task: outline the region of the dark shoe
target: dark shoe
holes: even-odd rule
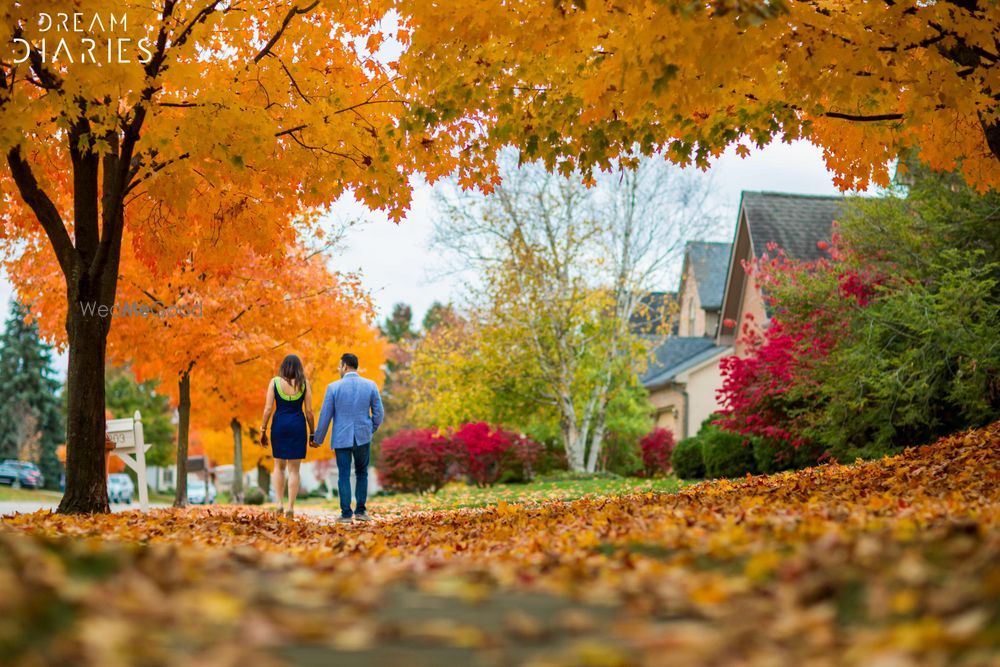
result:
[[[337,519],[337,523],[353,523],[352,517],[344,517],[342,516]]]
[[[362,513],[355,513],[354,518],[360,521],[370,521],[371,517],[365,512],[360,512]]]

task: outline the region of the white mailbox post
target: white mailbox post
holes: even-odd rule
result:
[[[133,418],[111,419],[106,421],[106,431],[110,439],[115,443],[115,447],[111,452],[120,458],[133,470],[137,473],[140,506],[143,511],[148,511],[148,490],[145,452],[152,446],[144,442],[140,411],[136,410]]]

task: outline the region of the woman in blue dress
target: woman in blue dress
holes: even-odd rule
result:
[[[302,363],[296,355],[288,354],[282,362],[277,375],[268,384],[261,428],[261,446],[268,446],[267,425],[271,418],[270,442],[275,466],[273,478],[275,494],[278,506],[277,512],[290,518],[294,516],[294,505],[300,483],[299,471],[300,463],[306,456],[307,441],[311,441],[315,426],[313,413],[311,388],[306,379]],[[288,484],[288,511],[284,510],[283,500],[286,476]]]

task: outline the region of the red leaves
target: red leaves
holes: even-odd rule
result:
[[[642,438],[639,443],[642,454],[644,473],[647,477],[652,477],[658,474],[668,474],[671,470],[671,455],[676,443],[671,431],[662,428],[658,428]]]
[[[379,477],[386,488],[394,490],[407,490],[420,492],[435,491],[446,483],[450,478],[450,468],[456,457],[456,450],[451,440],[438,434],[435,429],[402,431],[382,441],[380,458],[378,463]]]
[[[491,427],[485,423],[470,423],[462,426],[451,435],[443,434],[432,429],[403,431],[383,442],[379,470],[380,477],[389,489],[419,491],[435,491],[449,481],[462,477],[479,486],[493,485],[504,477],[518,481],[528,481],[542,453],[542,446],[523,435]]]

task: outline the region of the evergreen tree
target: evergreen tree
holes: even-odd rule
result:
[[[62,467],[55,450],[65,439],[65,430],[59,394],[60,386],[52,366],[52,347],[40,339],[37,324],[25,321],[29,313],[26,306],[14,300],[0,342],[0,391],[3,398],[0,402],[0,459],[18,458],[37,462],[44,476],[46,488],[58,488]]]
[[[390,342],[395,344],[413,338],[412,323],[413,316],[411,307],[404,303],[398,303],[394,305],[392,313],[386,320],[381,328],[383,336]]]

